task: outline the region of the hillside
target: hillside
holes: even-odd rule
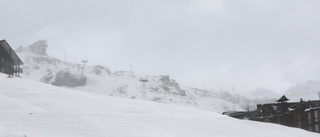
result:
[[[278,99],[281,95],[278,94],[271,90],[266,88],[261,87],[254,90],[255,91],[250,92],[250,94],[256,97],[263,98]]]
[[[101,137],[136,137],[140,136],[149,137],[194,137],[196,136],[209,137],[215,136],[220,137],[230,136],[228,137],[271,137],[303,137],[301,136],[316,137],[320,135],[299,129],[286,127],[274,124],[264,123],[234,119],[217,113],[200,109],[139,100],[117,98],[90,93],[61,88],[38,82],[21,78],[8,78],[7,75],[0,74],[0,80],[2,84],[0,86],[0,137]]]
[[[241,92],[232,91],[210,90],[203,90],[186,86],[180,84],[169,76],[165,75],[155,76],[147,76],[128,71],[112,71],[107,67],[100,65],[91,66],[81,63],[76,63],[66,62],[56,58],[52,57],[46,53],[46,49],[39,54],[35,52],[31,52],[29,47],[41,46],[47,48],[48,46],[44,40],[39,42],[36,42],[27,47],[20,47],[17,49],[17,53],[25,63],[23,67],[24,72],[22,77],[62,87],[104,95],[135,99],[146,100],[170,104],[176,104],[202,108],[220,113],[226,111],[243,111],[249,105],[251,110],[256,109],[256,104],[269,102],[273,102],[274,99],[263,98],[255,97],[249,94],[245,94]],[[149,79],[145,86],[138,80],[143,79]]]
[[[299,101],[301,97],[304,100],[318,100],[319,98],[318,92],[320,92],[320,82],[310,80],[303,83],[299,83],[287,90],[286,90],[284,94],[291,100],[289,101]]]

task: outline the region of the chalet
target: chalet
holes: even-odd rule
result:
[[[256,121],[265,122],[275,123],[287,126],[300,128],[311,131],[320,133],[319,127],[320,123],[319,116],[320,118],[320,100],[308,101],[303,101],[301,98],[300,102],[287,102],[289,99],[285,97],[287,96],[283,96],[275,102],[278,102],[276,103],[262,104],[258,104],[257,106],[257,110],[247,112],[243,111],[244,112],[224,112],[224,114],[228,115],[235,118],[242,119],[247,119]]]
[[[23,65],[23,63],[21,60],[10,46],[7,42],[6,40],[0,40],[0,72],[5,73],[9,75],[16,76],[20,76],[20,73],[22,73],[22,68],[21,70],[20,65]]]

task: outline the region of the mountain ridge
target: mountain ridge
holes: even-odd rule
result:
[[[246,94],[228,91],[204,90],[181,85],[173,79],[166,75],[152,76],[140,75],[130,71],[115,71],[113,72],[107,67],[100,65],[91,66],[84,63],[74,63],[68,62],[52,57],[44,52],[48,46],[46,42],[42,41],[43,42],[36,42],[28,47],[45,47],[41,53],[33,52],[30,51],[31,48],[21,46],[17,52],[25,64],[23,67],[25,73],[22,74],[22,77],[58,86],[89,92],[110,96],[115,96],[124,98],[139,99],[164,103],[186,105],[188,106],[197,107],[221,113],[225,111],[242,111],[248,109],[249,105],[251,110],[256,109],[256,104],[265,103],[272,101],[275,99],[261,98]],[[149,82],[148,81],[144,88],[142,83],[139,78],[147,78]]]
[[[285,91],[285,93],[284,93],[290,100],[291,101],[300,101],[300,99],[307,100],[319,100],[320,97],[319,97],[318,93],[320,93],[320,82],[312,80],[309,80],[303,83],[299,83]]]

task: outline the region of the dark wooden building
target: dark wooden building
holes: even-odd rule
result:
[[[22,73],[22,68],[21,70],[20,65],[23,65],[23,62],[21,60],[10,46],[7,42],[6,40],[0,40],[0,72],[8,74],[14,76],[20,76],[20,73]]]
[[[261,104],[257,104],[257,110],[252,111],[248,112],[242,111],[244,112],[225,112],[224,114],[228,115],[235,118],[242,119],[247,119],[257,121],[275,123],[287,126],[300,128],[311,131],[320,133],[319,127],[320,123],[319,119],[320,115],[320,100],[315,100],[303,101],[301,98],[300,102],[286,102],[290,99],[288,99],[284,96],[282,96],[278,101],[277,99],[277,103]]]

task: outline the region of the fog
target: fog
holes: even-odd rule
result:
[[[277,92],[281,93],[297,83],[301,83],[310,80],[320,81],[320,25],[320,1],[314,0],[303,1],[299,0],[200,0],[196,1],[188,0],[156,0],[152,1],[144,0],[57,0],[53,1],[45,0],[30,0],[26,1],[10,0],[2,0],[0,6],[1,12],[0,39],[6,39],[14,49],[22,45],[26,46],[40,39],[46,39],[48,43],[48,54],[63,59],[66,51],[68,62],[79,62],[83,59],[87,59],[91,65],[99,64],[109,67],[112,71],[129,70],[132,64],[134,73],[149,75],[168,75],[181,84],[201,88],[218,90],[222,89],[229,90],[233,87],[239,91],[251,91],[259,87],[265,87]]]

